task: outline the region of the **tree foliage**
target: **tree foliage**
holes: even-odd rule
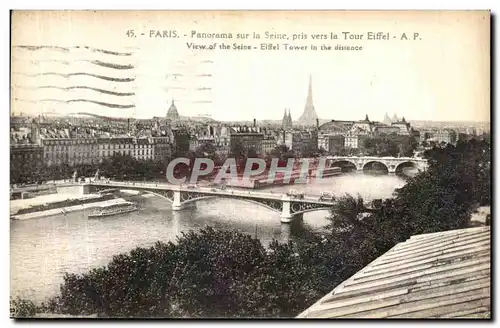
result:
[[[209,158],[213,160],[217,158],[216,148],[214,144],[209,142],[206,142],[199,146],[195,151],[195,156],[198,158]]]
[[[108,266],[94,269],[85,274],[66,274],[58,296],[50,300],[45,307],[45,311],[75,315],[86,315],[97,314],[101,317],[206,317],[292,317],[312,303],[344,276],[338,276],[334,282],[328,279],[336,268],[340,268],[348,259],[338,260],[336,244],[324,244],[315,237],[303,244],[273,242],[267,251],[258,239],[235,231],[219,231],[209,227],[196,232],[183,233],[176,243],[157,243],[149,248],[136,248],[129,253],[115,256]]]
[[[293,151],[289,149],[289,147],[283,144],[275,147],[271,152],[271,156],[275,158],[279,158],[281,160],[286,161],[290,158],[294,158],[295,157]]]
[[[11,298],[10,301],[10,316],[13,318],[30,318],[34,317],[38,310],[36,305],[31,301],[22,299],[19,297],[15,298]]]
[[[404,241],[412,235],[463,228],[468,227],[472,211],[479,205],[488,205],[490,201],[491,177],[491,160],[490,145],[485,141],[472,140],[467,142],[458,142],[456,146],[448,144],[445,148],[435,147],[425,153],[429,166],[428,170],[408,180],[406,184],[398,190],[397,197],[384,200],[379,208],[375,210],[368,210],[364,208],[362,198],[345,197],[333,207],[331,217],[333,231],[337,234],[336,238],[342,238],[346,239],[358,238],[364,242],[370,238],[379,253],[398,242]],[[344,235],[338,236],[339,232]]]
[[[398,135],[378,135],[380,136],[367,138],[363,140],[362,147],[366,155],[371,156],[378,156],[409,157],[413,156],[414,152],[418,145],[418,142],[414,138],[410,136]]]
[[[80,164],[72,166],[64,163],[59,165],[43,166],[32,166],[28,163],[15,167],[11,165],[10,178],[10,183],[40,183],[44,181],[67,179],[71,179],[75,170],[79,177],[92,177],[98,169],[101,176],[110,177],[121,180],[144,180],[161,179],[165,177],[167,165],[168,165],[169,159],[159,160],[155,159],[139,160],[129,155],[115,155],[102,161],[102,162],[94,164]]]
[[[136,248],[128,254],[116,255],[108,266],[96,269],[82,275],[67,274],[58,296],[48,304],[51,311],[72,314],[89,314],[96,313],[105,317],[220,317],[265,316],[270,311],[277,315],[283,315],[283,309],[289,309],[292,316],[303,303],[300,297],[310,300],[312,291],[301,283],[309,273],[306,266],[300,272],[295,269],[297,260],[292,256],[293,246],[274,243],[269,254],[259,241],[250,236],[234,231],[219,231],[208,227],[196,233],[192,232],[183,234],[175,243],[164,244],[159,242],[150,248]],[[300,279],[288,286],[284,285],[298,274]],[[267,298],[271,289],[276,293],[271,299]],[[302,292],[297,294],[299,284]],[[285,295],[282,289],[289,291]]]

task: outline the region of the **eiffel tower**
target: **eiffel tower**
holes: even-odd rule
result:
[[[300,125],[304,125],[308,126],[315,125],[318,117],[313,104],[312,89],[312,78],[310,74],[309,79],[309,85],[308,94],[306,102],[304,111],[302,115],[299,119],[298,121]]]

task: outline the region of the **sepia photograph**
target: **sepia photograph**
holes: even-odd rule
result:
[[[235,319],[491,319],[491,105],[491,12],[487,10],[449,11],[197,11],[13,10],[10,14],[10,135],[9,268],[10,319]]]

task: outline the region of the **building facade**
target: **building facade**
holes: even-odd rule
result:
[[[339,156],[344,154],[343,153],[345,149],[345,137],[341,135],[335,135],[333,136],[328,136],[327,141],[328,139],[328,143],[327,148],[323,148],[331,155],[335,155]]]
[[[455,130],[451,129],[428,129],[420,131],[419,140],[420,143],[425,142],[429,143],[433,142],[437,144],[446,143],[455,144],[459,138],[459,134]]]
[[[11,167],[22,167],[28,163],[33,166],[39,166],[43,165],[43,147],[36,144],[10,144],[10,163]]]
[[[337,138],[331,139],[331,137],[338,136],[343,136],[345,150],[353,150],[362,151],[364,140],[382,135],[393,139],[396,141],[402,140],[401,137],[411,136],[417,141],[419,141],[420,135],[419,131],[414,130],[408,122],[403,118],[401,120],[393,121],[389,120],[387,113],[384,121],[384,123],[372,121],[371,122],[367,114],[364,120],[356,121],[341,121],[333,120],[320,126],[318,130],[318,148],[330,151],[330,139],[334,146],[331,150],[337,152],[339,148],[338,143],[342,138]]]
[[[446,143],[455,144],[458,138],[457,134],[454,130],[450,129],[441,129],[435,132],[434,132],[431,139],[437,143],[442,143],[442,142]]]
[[[170,159],[173,153],[172,145],[172,141],[170,137],[154,137],[152,138],[153,144],[153,156],[154,160],[159,161],[165,161]]]
[[[263,154],[263,146],[264,134],[256,127],[239,126],[237,127],[233,127],[230,134],[230,149],[234,149],[237,144],[242,144],[247,151],[252,149],[258,154]]]
[[[318,151],[318,136],[316,130],[295,130],[293,131],[285,131],[283,144],[287,146],[287,148],[296,153],[300,155],[312,153]]]
[[[41,140],[43,151],[44,164],[48,166],[55,165],[67,164],[71,166],[83,164],[97,164],[108,158],[118,155],[128,155],[138,160],[152,160],[156,157],[154,153],[155,147],[153,138],[139,138],[121,137],[99,138],[42,138]]]

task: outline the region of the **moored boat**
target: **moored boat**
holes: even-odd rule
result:
[[[110,205],[105,205],[100,207],[96,209],[96,212],[89,215],[88,216],[89,219],[96,219],[98,218],[111,216],[121,214],[132,212],[138,210],[137,205],[131,202],[124,202],[122,203]]]

